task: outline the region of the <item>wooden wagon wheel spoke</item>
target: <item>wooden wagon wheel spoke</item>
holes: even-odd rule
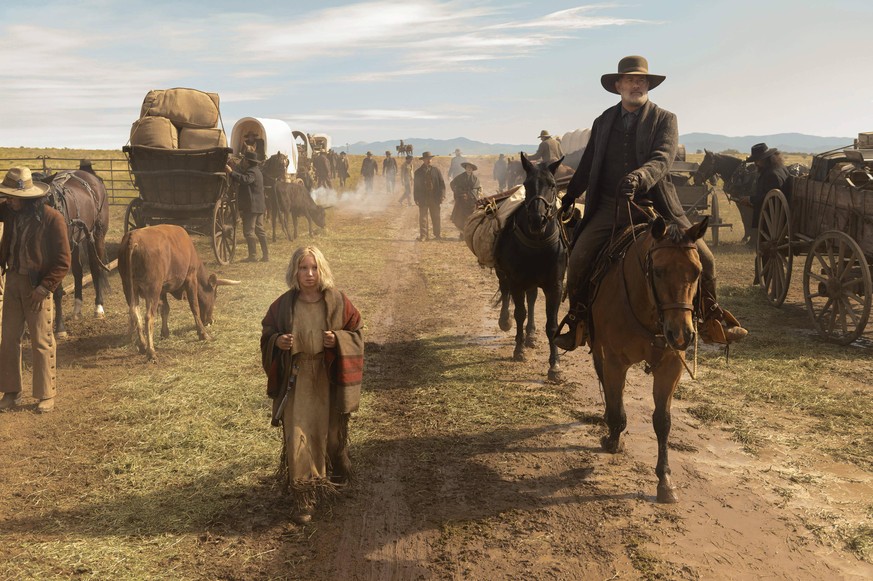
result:
[[[759,222],[756,263],[761,284],[769,302],[775,306],[780,306],[787,296],[790,280],[793,257],[792,246],[791,220],[788,210],[789,206],[782,192],[778,190],[771,190],[765,197]]]
[[[807,309],[810,316],[822,335],[832,341],[846,345],[858,338],[863,332],[870,314],[873,284],[865,256],[857,242],[845,233],[838,231],[827,231],[818,236],[813,242],[806,260],[803,276],[803,285]]]

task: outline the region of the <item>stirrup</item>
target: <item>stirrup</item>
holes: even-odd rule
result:
[[[557,347],[566,351],[572,351],[585,343],[587,339],[586,326],[584,320],[571,311],[564,318],[559,325],[558,332],[565,324],[569,327],[567,331],[563,333],[556,333],[553,343]]]
[[[709,315],[702,323],[700,327],[700,338],[706,343],[712,343],[728,345],[741,340],[748,335],[748,331],[740,325],[738,321],[728,310],[724,309],[715,302],[709,310]]]

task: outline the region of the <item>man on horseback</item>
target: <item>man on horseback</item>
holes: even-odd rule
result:
[[[590,140],[562,202],[562,213],[568,213],[578,197],[587,191],[584,215],[578,227],[568,266],[567,281],[570,310],[560,326],[568,325],[569,329],[555,338],[555,345],[566,350],[573,350],[587,340],[590,280],[598,253],[616,232],[630,224],[629,207],[653,209],[667,220],[689,227],[669,174],[678,146],[677,117],[648,100],[648,91],[660,85],[667,77],[649,74],[647,60],[640,56],[628,56],[619,61],[617,73],[602,75],[601,84],[608,91],[621,96],[621,102],[605,111],[593,122]],[[706,341],[729,343],[743,338],[747,333],[730,313],[716,303],[716,282],[713,256],[705,243],[698,239],[697,245],[703,269],[701,280],[704,322],[700,336]]]

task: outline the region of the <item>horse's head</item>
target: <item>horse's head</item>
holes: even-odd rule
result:
[[[694,173],[693,178],[694,184],[699,185],[704,183],[716,174],[715,159],[714,153],[704,148],[705,155],[696,172]]]
[[[652,222],[650,229],[652,243],[646,255],[645,268],[652,299],[657,309],[660,327],[668,344],[678,350],[685,350],[690,346],[694,336],[694,330],[692,316],[702,268],[697,248],[696,241],[704,236],[708,225],[708,217],[686,229],[673,224],[669,225],[660,217]]]
[[[281,152],[278,152],[264,162],[262,172],[265,177],[275,180],[283,179],[287,172],[289,165],[289,157]]]
[[[563,157],[547,166],[540,164],[533,165],[522,152],[520,159],[526,175],[524,180],[525,192],[525,200],[524,204],[528,228],[533,235],[543,235],[550,221],[554,219],[557,214],[558,199],[557,195],[558,191],[555,179],[555,172],[561,164]]]

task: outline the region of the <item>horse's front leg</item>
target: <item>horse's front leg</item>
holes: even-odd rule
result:
[[[623,396],[626,380],[626,374],[629,367],[621,362],[616,356],[603,353],[601,348],[594,356],[599,357],[601,361],[603,390],[606,407],[605,419],[610,433],[601,439],[601,445],[604,450],[611,453],[617,453],[623,450],[623,441],[622,436],[627,424],[627,418],[623,403]]]
[[[54,333],[57,338],[66,338],[68,334],[65,327],[62,309],[62,303],[63,291],[62,284],[59,284],[53,293],[53,299],[55,308],[54,313],[55,318],[54,325]]]
[[[523,344],[524,340],[524,327],[527,314],[525,309],[526,291],[514,287],[511,291],[514,308],[514,317],[516,325],[516,336],[515,340],[516,344],[513,356],[513,360],[518,362],[525,361],[525,357]]]
[[[654,372],[653,393],[655,408],[652,416],[653,426],[658,440],[658,456],[656,471],[659,481],[657,489],[657,501],[663,503],[676,503],[678,499],[672,479],[668,459],[668,438],[671,427],[671,407],[673,393],[681,378],[683,367],[679,354],[672,356],[666,356]]]
[[[504,281],[498,274],[499,288],[501,305],[498,323],[499,327],[502,331],[507,332],[511,330],[511,323],[509,315],[509,306],[510,294],[507,281]]]
[[[525,328],[525,346],[529,348],[535,347],[536,343],[536,334],[535,313],[534,309],[537,298],[538,290],[536,286],[526,291],[527,311],[527,324]]]
[[[545,329],[549,345],[549,364],[548,379],[556,383],[562,383],[564,379],[560,366],[559,356],[557,348],[554,343],[554,339],[557,333],[558,323],[558,312],[561,301],[563,288],[559,281],[558,285],[545,291],[546,311],[546,325]]]

